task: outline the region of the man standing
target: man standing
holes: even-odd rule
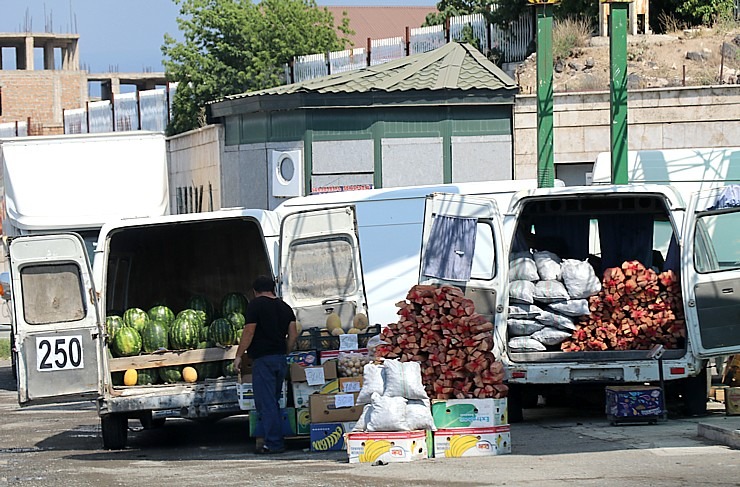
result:
[[[292,308],[275,296],[275,282],[267,276],[260,276],[253,283],[255,298],[249,302],[245,316],[246,322],[234,362],[235,368],[241,371],[242,356],[246,352],[252,360],[253,386],[256,408],[264,428],[264,445],[256,449],[255,453],[282,453],[284,449],[279,401],[283,384],[286,378],[287,371],[286,354],[293,350],[297,337],[296,318]]]

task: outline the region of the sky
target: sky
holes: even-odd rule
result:
[[[92,73],[115,71],[124,72],[163,71],[161,49],[165,32],[180,40],[176,19],[180,8],[171,0],[128,0],[124,2],[117,0],[0,0],[0,32],[7,33],[25,32],[28,22],[33,32],[45,32],[49,23],[54,33],[76,33],[80,35],[80,66]],[[319,5],[363,6],[396,5],[419,6],[436,5],[436,0],[317,0]]]

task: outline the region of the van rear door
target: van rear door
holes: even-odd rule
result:
[[[740,186],[728,186],[694,194],[690,201],[684,221],[682,266],[683,274],[682,290],[687,307],[685,312],[688,325],[696,322],[697,326],[689,326],[688,331],[692,349],[700,357],[705,358],[720,355],[740,353],[740,206],[740,201],[731,195],[734,190],[740,196]]]
[[[474,302],[476,312],[484,316],[494,324],[508,297],[507,249],[504,243],[501,218],[495,200],[454,194],[431,194],[426,199],[419,284],[447,284],[460,287],[468,298]],[[505,340],[495,340],[497,344]]]
[[[75,234],[17,237],[11,241],[9,246],[15,342],[19,352],[18,371],[18,384],[19,404],[24,405],[39,403],[76,401],[95,398],[101,390],[99,368],[102,336],[100,332],[96,300],[88,259],[82,238]]]
[[[284,300],[294,308],[298,320],[304,328],[324,327],[328,314],[335,313],[339,316],[344,329],[348,330],[356,313],[367,313],[358,234],[354,205],[327,209],[303,211],[287,215],[281,222],[280,249],[280,291]]]

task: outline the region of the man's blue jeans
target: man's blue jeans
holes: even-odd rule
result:
[[[271,450],[278,450],[284,448],[281,417],[279,403],[283,384],[285,380],[287,371],[286,356],[282,355],[271,355],[258,358],[253,361],[252,369],[253,375],[253,388],[256,408],[261,422],[264,427],[264,445]]]

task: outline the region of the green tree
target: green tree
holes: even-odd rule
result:
[[[169,128],[169,133],[179,133],[204,125],[206,103],[228,95],[274,87],[280,84],[284,70],[283,66],[296,56],[342,49],[348,42],[346,35],[350,33],[348,20],[345,15],[338,29],[331,13],[325,8],[319,8],[314,0],[263,0],[256,4],[249,0],[173,0],[181,7],[177,22],[184,39],[180,42],[166,34],[162,48],[165,69],[170,80],[179,82],[173,103],[173,119]],[[345,35],[340,38],[337,34],[337,29]]]

